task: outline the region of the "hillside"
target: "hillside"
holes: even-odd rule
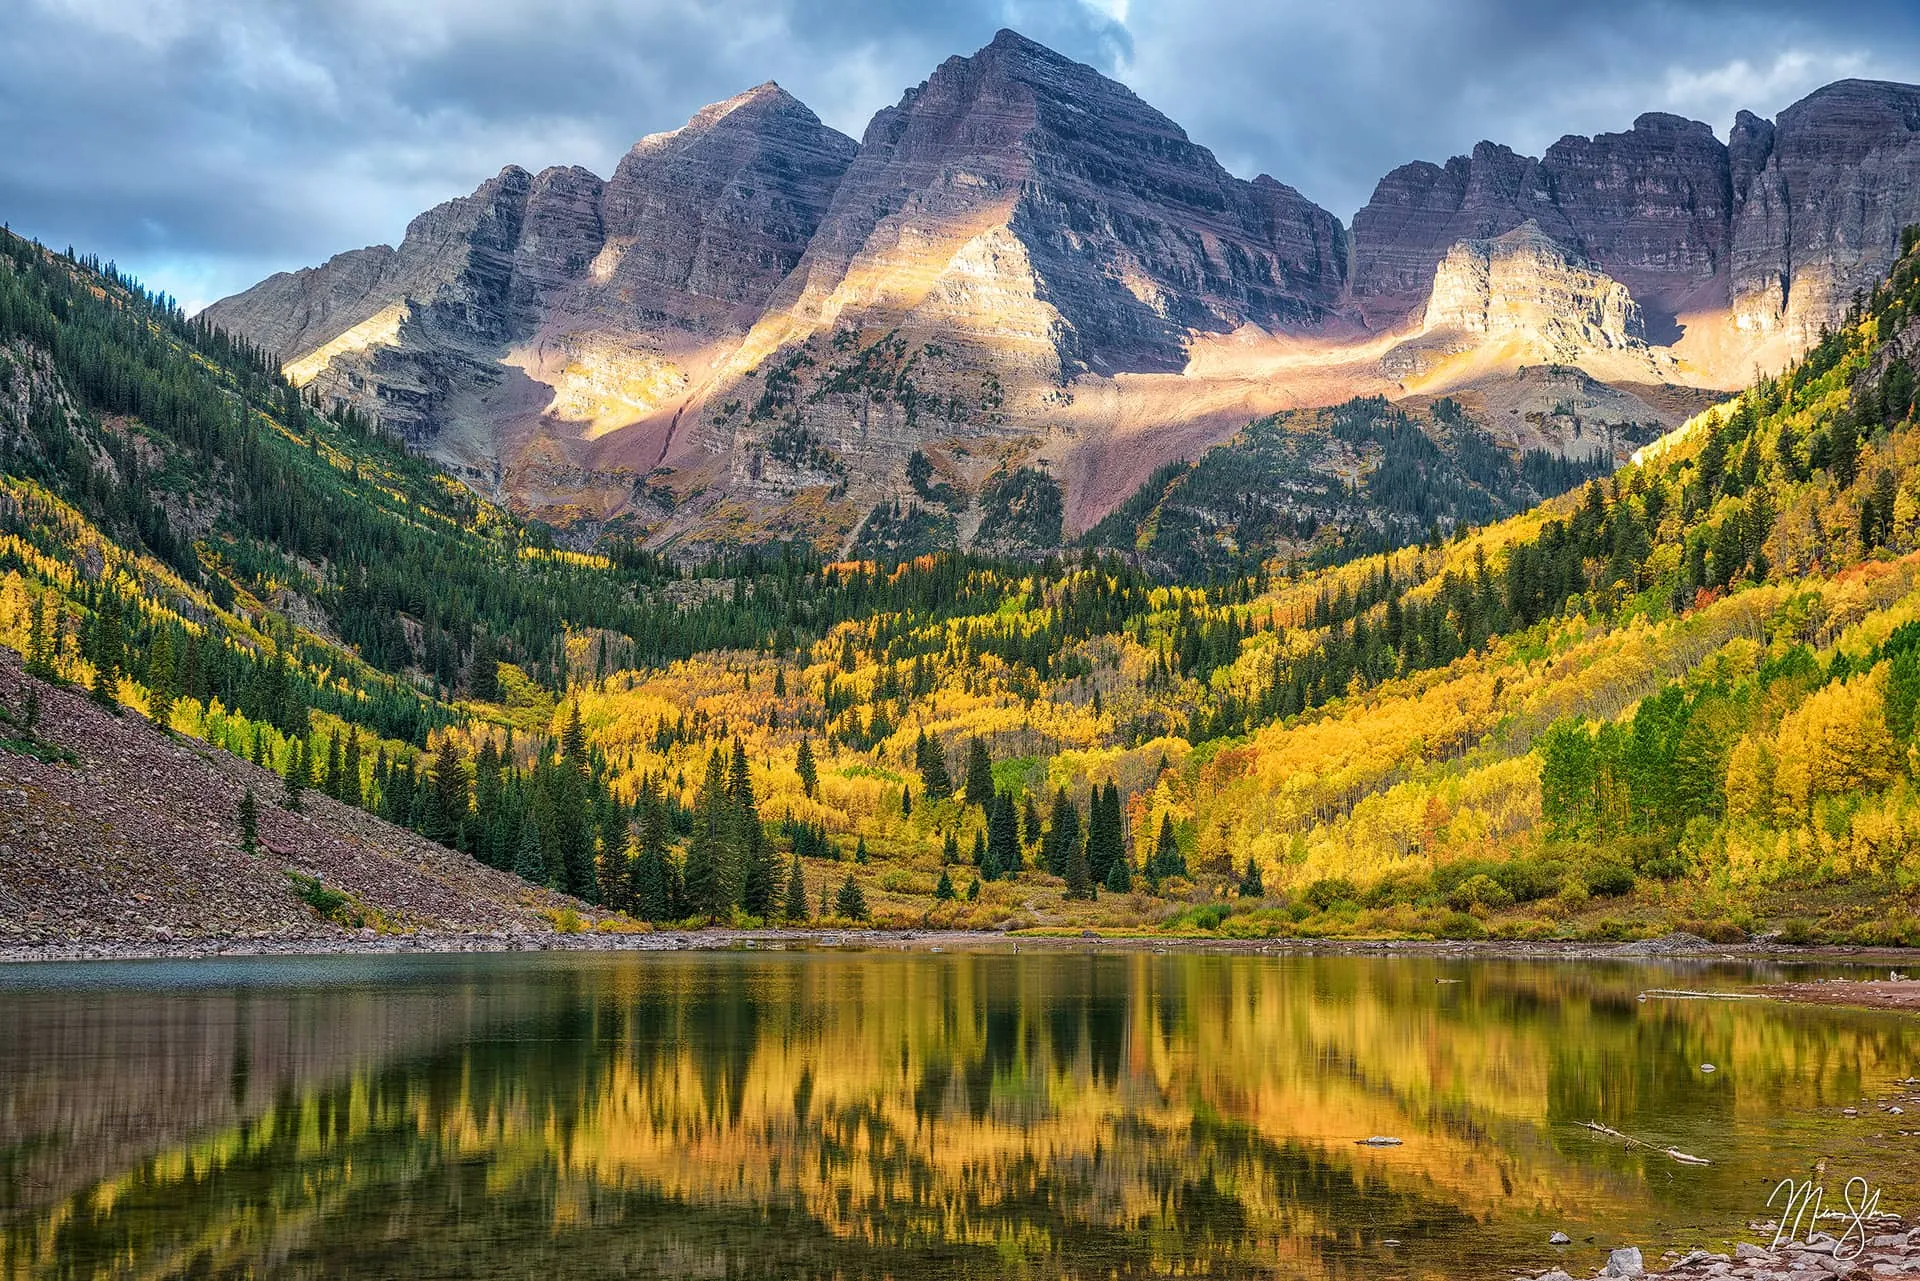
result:
[[[872,120],[856,145],[771,82],[704,109],[679,128],[642,138],[606,180],[579,168],[505,169],[472,192],[419,215],[400,240],[269,279],[208,309],[207,317],[281,359],[290,378],[328,404],[341,399],[443,462],[482,495],[561,527],[583,548],[609,529],[686,558],[772,539],[804,541],[822,554],[907,545],[1005,550],[990,497],[1024,472],[1055,487],[1060,522],[1022,531],[1052,549],[1097,525],[1165,465],[1190,460],[1269,415],[1372,397],[1465,404],[1503,451],[1586,457],[1592,440],[1573,435],[1558,374],[1578,371],[1587,426],[1660,430],[1804,350],[1892,265],[1902,225],[1920,216],[1920,87],[1858,80],[1832,83],[1766,120],[1742,111],[1721,140],[1707,123],[1647,112],[1621,133],[1565,137],[1535,158],[1488,140],[1442,164],[1416,160],[1387,173],[1349,225],[1270,174],[1243,179],[1128,87],[1009,30],[969,56],[949,58]],[[929,487],[906,470],[916,455],[954,500],[900,530],[893,513]]]
[[[538,530],[473,499],[353,415],[315,416],[248,352],[87,265],[12,240],[0,284],[0,332],[9,344],[0,635],[42,678],[90,691],[74,764],[17,739],[0,752],[0,771],[69,798],[39,858],[95,860],[110,843],[83,798],[153,785],[90,762],[90,734],[147,717],[194,741],[215,797],[261,760],[347,825],[354,805],[477,858],[466,894],[499,903],[506,870],[650,921],[872,920],[897,926],[1122,926],[1232,933],[1622,938],[1682,925],[1721,939],[1766,932],[1878,942],[1920,941],[1913,740],[1920,681],[1920,449],[1909,355],[1920,338],[1920,234],[1909,232],[1893,276],[1796,364],[1650,446],[1614,475],[1478,529],[1479,504],[1524,502],[1528,475],[1464,455],[1457,403],[1403,415],[1368,402],[1271,432],[1409,451],[1401,488],[1460,503],[1451,535],[1384,538],[1394,549],[1319,568],[1282,545],[1273,560],[1201,554],[1260,522],[1222,518],[1206,537],[1155,544],[1224,494],[1264,492],[1288,454],[1253,438],[1167,480],[1140,528],[1146,548],[1211,581],[1171,586],[1111,552],[1014,562],[951,554],[819,564],[796,552],[687,574],[628,550],[604,559],[544,551]],[[391,912],[452,921],[463,910],[399,879]],[[1038,490],[1005,493],[1001,526],[1046,519]],[[205,830],[226,803],[164,793],[189,826]],[[188,486],[171,469],[192,448],[217,480]],[[330,514],[324,533],[295,518],[304,493]],[[17,916],[50,910],[46,890],[24,890]],[[382,557],[410,567],[411,583],[383,578]],[[364,605],[385,582],[400,604]]]
[[[1536,447],[1515,458],[1451,397],[1423,409],[1395,406],[1373,397],[1318,411],[1291,411],[1257,421],[1193,462],[1168,464],[1082,538],[1082,544],[1133,552],[1149,567],[1175,581],[1202,581],[1272,560],[1335,561],[1427,541],[1516,513],[1611,471],[1629,445],[1647,440],[1647,427],[1630,423],[1625,437],[1605,423],[1585,456],[1567,457]],[[1584,434],[1579,410],[1570,396],[1560,410],[1576,439]]]
[[[79,693],[27,677],[12,652],[0,653],[0,893],[0,948],[130,941],[150,945],[207,937],[276,943],[345,937],[357,931],[546,934],[575,903],[321,794],[309,794],[292,813],[277,775],[191,737],[164,734],[138,715],[113,715]],[[257,802],[257,851],[245,849],[239,811],[249,791]]]

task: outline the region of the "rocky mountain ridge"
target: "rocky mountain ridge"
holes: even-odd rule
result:
[[[878,505],[919,499],[905,467],[917,453],[955,496],[954,536],[970,542],[981,517],[964,498],[1029,465],[1064,485],[1067,533],[1088,527],[1165,461],[1194,455],[1262,414],[1362,395],[1457,395],[1505,445],[1584,453],[1584,442],[1530,436],[1519,425],[1542,418],[1529,365],[1574,364],[1610,386],[1622,424],[1671,425],[1699,400],[1686,389],[1728,388],[1801,349],[1895,258],[1901,226],[1920,219],[1920,87],[1842,80],[1765,121],[1743,111],[1723,144],[1704,123],[1649,112],[1624,133],[1562,138],[1537,160],[1488,141],[1442,165],[1416,161],[1385,176],[1350,227],[1272,177],[1243,181],[1125,86],[1009,31],[972,56],[951,58],[872,122],[856,145],[774,85],[762,85],[637,144],[606,182],[583,170],[513,168],[415,220],[399,247],[360,249],[214,304],[210,318],[283,355],[295,380],[371,411],[483,490],[590,536],[614,520],[656,546],[687,547],[784,535],[844,546]]]

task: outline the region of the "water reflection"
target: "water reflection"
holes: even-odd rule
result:
[[[1901,1018],[1729,1002],[1638,1002],[1637,992],[1677,981],[1654,967],[1183,955],[720,954],[649,957],[537,956],[17,971],[0,980],[0,1269],[6,1277],[197,1276],[1095,1277],[1106,1276],[1455,1277],[1545,1263],[1548,1232],[1567,1230],[1581,1262],[1619,1240],[1722,1243],[1756,1215],[1772,1182],[1826,1155],[1835,1171],[1873,1175],[1894,1210],[1913,1205],[1919,1147],[1876,1114],[1843,1124],[1835,1113],[1914,1070],[1920,1029]],[[1715,1159],[1698,1169],[1598,1141],[1581,1126],[1590,1119]],[[1355,1146],[1375,1133],[1404,1139],[1396,1149]]]

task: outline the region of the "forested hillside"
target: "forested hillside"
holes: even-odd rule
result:
[[[1497,524],[1466,526],[1567,477],[1446,433],[1374,401],[1328,411],[1332,438],[1369,444],[1354,484],[1405,492],[1409,519],[1330,567],[1249,557],[1285,513],[1247,511],[1189,537],[1210,485],[1294,448],[1274,422],[1250,427],[1243,448],[1165,478],[1134,515],[1133,548],[1030,563],[952,556],[823,565],[796,549],[686,571],[619,547],[571,553],[412,458],[355,415],[307,406],[251,353],[94,267],[10,239],[0,276],[1,637],[42,674],[276,769],[283,808],[314,787],[522,875],[651,920],[863,918],[901,924],[1112,924],[1236,932],[1621,937],[1683,924],[1725,939],[1759,931],[1920,943],[1920,825],[1911,748],[1920,682],[1920,485],[1910,353],[1920,335],[1920,262],[1912,236],[1892,278],[1803,361],[1646,451],[1644,460]]]
[[[1569,458],[1537,449],[1516,456],[1505,450],[1451,398],[1441,398],[1426,410],[1409,411],[1378,397],[1356,399],[1329,409],[1288,411],[1253,422],[1229,443],[1209,450],[1194,462],[1169,464],[1083,537],[1085,545],[1133,552],[1145,564],[1178,581],[1210,581],[1255,569],[1273,559],[1312,566],[1439,539],[1461,528],[1509,516],[1614,470],[1612,440],[1601,437],[1584,456]]]

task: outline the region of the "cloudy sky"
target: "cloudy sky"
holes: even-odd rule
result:
[[[1848,75],[1920,82],[1920,5],[1910,0],[1703,0],[1340,0],[519,0],[0,0],[0,220],[50,243],[100,253],[194,306],[349,247],[396,239],[413,213],[471,188],[506,164],[580,163],[605,176],[634,137],[677,125],[701,106],[769,78],[780,81],[833,126],[858,137],[868,119],[951,54],[971,52],[1008,25],[1125,81],[1244,177],[1268,171],[1348,220],[1383,172],[1412,158],[1445,159],[1486,136],[1536,155],[1559,135],[1622,129],[1642,110],[1669,110],[1709,121],[1723,137],[1738,107],[1771,115],[1817,86]]]

